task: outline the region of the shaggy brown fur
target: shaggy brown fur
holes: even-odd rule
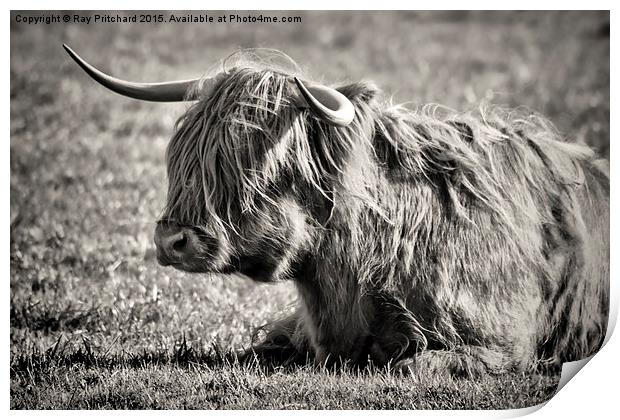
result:
[[[191,271],[240,272],[260,281],[294,280],[301,299],[296,314],[268,326],[267,338],[253,349],[259,356],[272,359],[305,359],[306,352],[318,363],[347,360],[356,363],[392,364],[401,369],[428,369],[470,375],[485,371],[523,370],[585,357],[599,349],[607,329],[609,269],[609,178],[604,166],[587,147],[563,141],[550,124],[539,117],[487,107],[475,113],[459,114],[436,107],[412,110],[379,102],[378,91],[371,83],[353,83],[337,89],[353,102],[357,114],[351,126],[331,127],[297,105],[299,96],[290,72],[239,64],[181,118],[168,150],[169,195],[164,221],[199,232],[198,238],[210,241],[210,246],[199,247],[178,267]]]

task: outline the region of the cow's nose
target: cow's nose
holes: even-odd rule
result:
[[[178,253],[182,253],[187,244],[187,238],[184,232],[181,231],[162,238],[162,248],[166,250],[166,251],[170,253],[174,252]]]
[[[187,233],[183,228],[173,224],[165,224],[159,223],[155,230],[154,239],[157,250],[157,257],[160,264],[165,265],[169,265],[179,261],[187,254],[189,238]]]

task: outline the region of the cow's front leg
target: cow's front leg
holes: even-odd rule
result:
[[[300,319],[297,312],[283,319],[271,323],[258,329],[255,333],[254,342],[258,335],[262,332],[266,333],[265,337],[256,343],[253,344],[251,348],[242,352],[239,356],[239,360],[243,363],[250,363],[255,362],[263,365],[274,366],[285,366],[293,364],[302,364],[306,363],[310,357],[309,352],[309,348],[300,323]]]
[[[418,321],[401,300],[387,293],[379,292],[372,295],[374,310],[371,332],[372,339],[369,348],[369,357],[377,366],[383,366],[389,363],[393,364],[404,358],[410,357],[416,353],[425,349],[428,343],[422,327]]]

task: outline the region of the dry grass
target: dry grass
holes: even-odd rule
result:
[[[98,66],[129,79],[155,80],[194,77],[238,47],[270,47],[285,50],[312,74],[329,81],[374,79],[397,102],[412,100],[414,105],[434,101],[460,110],[473,107],[483,100],[514,106],[523,105],[546,114],[564,132],[609,154],[609,15],[605,13],[400,13],[302,13],[303,24],[173,25],[11,25],[11,407],[18,408],[500,408],[527,406],[546,400],[554,392],[557,375],[516,375],[472,381],[432,378],[396,378],[383,371],[329,373],[309,366],[291,371],[268,372],[257,366],[244,367],[227,363],[212,350],[214,342],[225,352],[248,344],[251,330],[287,308],[294,298],[291,285],[261,286],[240,278],[189,275],[156,266],[151,230],[164,202],[166,187],[164,152],[174,122],[186,105],[147,104],[122,98],[94,84],[66,56],[60,45],[64,41]]]

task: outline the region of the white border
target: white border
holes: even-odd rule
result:
[[[616,28],[618,22],[612,1],[590,1],[586,3],[573,1],[551,2],[524,0],[517,2],[470,1],[465,2],[435,0],[431,4],[388,0],[370,2],[362,1],[343,3],[322,0],[290,2],[286,1],[235,1],[202,2],[178,0],[173,3],[158,1],[135,1],[130,4],[126,1],[112,0],[104,2],[60,1],[43,5],[40,1],[24,0],[17,2],[9,2],[8,7],[16,10],[41,9],[45,6],[66,10],[92,9],[111,10],[119,9],[152,10],[185,9],[240,10],[349,9],[356,8],[368,10],[420,8],[444,9],[483,9],[554,10],[586,8],[592,10],[611,10],[612,27]],[[606,418],[618,412],[618,400],[617,396],[620,346],[617,338],[609,336],[605,346],[574,379],[541,409],[533,414],[531,418]],[[354,417],[358,419],[385,414],[391,418],[468,417],[481,418],[511,417],[526,414],[532,409],[500,411],[454,411],[450,412],[434,411],[406,411],[376,412],[370,411],[326,412],[319,415]],[[5,223],[1,225],[3,240],[0,245],[3,258],[2,263],[5,285],[2,291],[5,302],[9,303],[9,207],[8,203],[10,171],[9,151],[2,158],[5,175],[2,180],[2,198],[4,202],[1,211]],[[84,413],[79,411],[65,412],[20,412],[12,411],[8,414],[15,417],[34,416],[78,418],[84,415],[94,418],[113,416],[144,416],[162,418],[173,413],[144,411],[134,412],[113,412],[91,411]],[[9,407],[9,307],[3,310],[2,332],[6,344],[1,348],[5,363],[0,364],[4,377],[2,398],[7,411]],[[248,411],[224,411],[209,413],[195,411],[180,413],[184,416],[202,418],[206,415],[224,418],[253,417],[264,415],[274,418],[286,418],[292,413],[284,411],[256,412]],[[618,237],[616,226],[612,219],[611,275],[612,283],[612,313],[610,317],[610,329],[616,324],[618,304],[617,254],[613,239]],[[2,67],[4,103],[3,122],[4,132],[8,134],[10,125],[10,89],[9,66]],[[4,14],[5,40],[2,44],[3,56],[8,58],[10,47],[10,11],[7,7]],[[618,97],[616,84],[611,80],[612,111],[610,133],[617,133],[617,120],[613,99]],[[617,38],[611,30],[611,74],[617,74]],[[618,194],[616,186],[612,181],[611,209],[617,209]],[[610,161],[615,163],[618,158],[615,145],[611,142]],[[305,418],[312,418],[319,413],[301,412],[293,414]],[[611,178],[616,178],[617,169],[611,164]],[[4,143],[8,150],[8,138]]]

